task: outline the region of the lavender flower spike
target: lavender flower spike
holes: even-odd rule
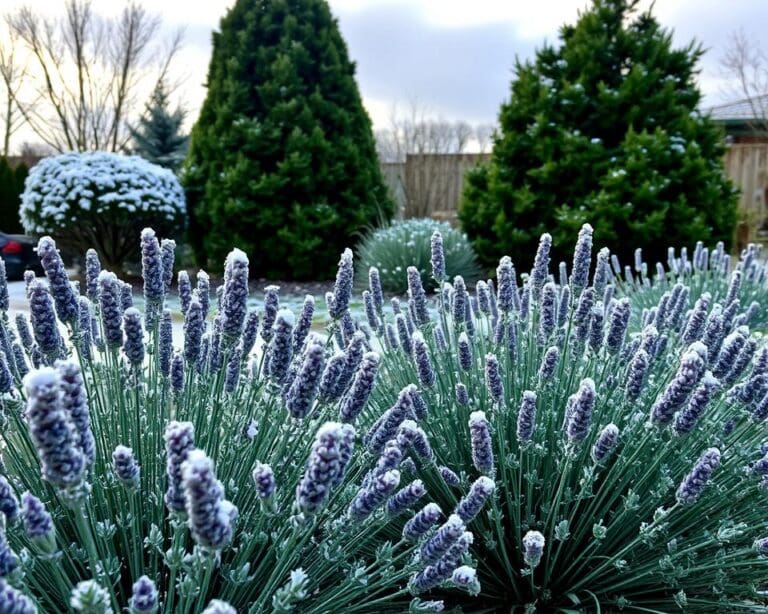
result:
[[[603,462],[612,452],[618,440],[619,430],[615,424],[611,423],[602,429],[592,449],[592,458],[597,463]]]
[[[129,614],[154,614],[158,607],[158,592],[154,582],[145,575],[143,575],[133,584],[130,602]]]
[[[345,432],[341,423],[327,422],[318,430],[304,474],[296,490],[296,502],[298,510],[305,515],[314,515],[323,507],[329,495],[332,484],[341,482],[345,469],[345,464],[343,460],[343,447],[345,443]]]
[[[378,354],[374,352],[369,352],[364,355],[349,391],[344,398],[340,407],[340,421],[353,424],[365,406],[372,391],[376,376],[380,362],[380,358]]]
[[[86,295],[93,304],[97,303],[99,299],[99,285],[98,280],[101,270],[101,264],[97,252],[93,249],[88,249],[85,258]]]
[[[399,514],[416,504],[420,498],[426,494],[426,489],[422,481],[417,479],[408,484],[397,492],[387,501],[386,508],[388,514],[392,516]]]
[[[425,388],[430,388],[435,384],[436,378],[435,372],[429,354],[429,350],[423,335],[420,331],[415,331],[412,336],[412,342],[413,352],[420,383]]]
[[[248,281],[249,275],[249,260],[245,253],[238,249],[233,249],[228,255],[226,261],[224,291],[222,302],[223,319],[222,328],[223,337],[226,343],[231,346],[238,340],[242,332],[247,312],[247,302],[249,291]]]
[[[156,307],[162,303],[164,296],[164,290],[163,267],[160,246],[154,230],[150,228],[146,228],[141,231],[141,248],[142,274],[144,282],[144,297],[147,304]]]
[[[333,294],[333,300],[331,305],[329,305],[329,311],[332,319],[339,320],[347,310],[352,293],[353,279],[353,255],[351,250],[347,248],[344,251],[340,259]]]
[[[392,494],[399,484],[400,480],[400,471],[393,469],[385,472],[375,477],[367,487],[360,489],[350,504],[348,510],[348,515],[354,521],[359,522],[365,519],[387,499]]]
[[[170,375],[173,346],[173,339],[172,316],[170,310],[164,309],[161,315],[158,338],[159,338],[158,359],[160,372],[166,379]]]
[[[643,348],[639,348],[633,356],[630,362],[625,381],[625,395],[628,401],[633,402],[639,397],[643,387],[650,362],[649,354]]]
[[[0,611],[12,614],[37,614],[38,610],[32,600],[9,584],[2,578],[0,578]]]
[[[183,315],[186,315],[192,296],[192,287],[189,275],[185,269],[178,272],[177,279],[177,284],[180,306],[181,311]]]
[[[494,354],[490,353],[486,355],[485,368],[486,383],[489,395],[494,402],[500,405],[504,403],[504,388],[501,376],[500,368],[498,360]]]
[[[123,318],[123,326],[125,333],[125,339],[123,345],[123,351],[126,357],[133,367],[140,367],[143,362],[145,354],[143,335],[143,331],[140,312],[136,309],[132,307],[124,311]]]
[[[711,372],[707,371],[702,378],[701,382],[692,394],[686,407],[675,415],[674,432],[679,436],[689,433],[694,429],[700,418],[703,414],[707,405],[720,385],[719,381],[713,376]]]
[[[268,372],[271,378],[278,384],[282,384],[287,373],[293,353],[292,338],[292,334],[295,318],[293,312],[288,309],[281,309],[277,315],[274,327],[274,333],[268,349]]]
[[[491,474],[494,469],[494,459],[490,427],[484,412],[480,411],[475,411],[470,414],[469,421],[469,425],[473,462],[477,470],[484,474]]]
[[[18,518],[19,510],[19,503],[12,489],[5,476],[0,475],[0,514],[5,515],[5,524],[12,524]]]
[[[560,349],[556,346],[550,346],[547,350],[542,360],[538,373],[538,379],[540,384],[547,382],[553,375],[560,356]]]
[[[174,393],[178,394],[182,391],[184,383],[184,364],[183,355],[177,351],[173,356],[171,363],[170,378],[171,388]]]
[[[493,493],[496,487],[495,482],[487,476],[481,476],[471,485],[469,493],[458,503],[455,513],[466,523],[470,522],[481,510],[486,501]]]
[[[36,448],[42,464],[42,474],[44,479],[58,488],[69,490],[79,486],[83,479],[85,468],[85,459],[78,443],[77,431],[69,415],[62,405],[59,376],[55,370],[50,368],[44,368],[27,375],[24,381],[27,398],[26,416],[32,440]]]
[[[189,528],[195,541],[201,546],[215,550],[219,550],[228,545],[233,537],[233,525],[237,515],[237,508],[224,498],[223,484],[215,478],[212,460],[201,450],[196,449],[189,452],[186,460],[182,465],[182,483],[185,494]]]
[[[411,542],[415,542],[435,525],[442,515],[442,511],[438,505],[434,503],[428,503],[409,520],[405,525],[402,532],[403,538]]]
[[[547,279],[549,266],[552,238],[550,234],[544,233],[540,238],[531,273],[530,282],[531,291],[535,300],[538,300],[540,291]]]
[[[593,230],[591,225],[587,223],[582,226],[579,232],[577,242],[574,250],[573,261],[570,283],[574,296],[578,296],[581,291],[588,286],[591,258]]]
[[[196,277],[197,281],[197,287],[196,287],[198,299],[202,308],[202,319],[205,320],[208,316],[210,301],[210,279],[208,275],[204,270],[199,270]]]
[[[675,413],[686,401],[690,393],[699,382],[704,373],[705,360],[701,357],[703,352],[706,357],[706,348],[699,341],[690,346],[689,350],[683,355],[677,373],[651,408],[651,421],[657,424],[666,424],[671,421]]]
[[[515,299],[517,294],[516,279],[516,274],[511,259],[507,256],[503,256],[497,268],[498,296],[498,309],[505,313],[511,311],[515,305]]]
[[[85,386],[79,365],[73,361],[60,361],[55,364],[60,378],[61,400],[62,407],[68,414],[75,428],[77,443],[85,459],[87,465],[92,466],[95,460],[95,442],[91,427],[90,411]]]
[[[535,426],[536,412],[536,406],[537,396],[534,391],[526,390],[523,394],[520,407],[518,412],[517,425],[517,430],[516,435],[519,443],[523,445],[529,442],[532,438]]]
[[[526,533],[522,540],[523,546],[524,562],[532,569],[536,568],[540,563],[545,545],[545,538],[540,532],[532,530]]]
[[[195,448],[194,441],[194,428],[191,422],[174,422],[168,424],[165,431],[166,455],[167,460],[166,469],[168,480],[168,487],[165,497],[165,503],[171,512],[183,512],[185,508],[185,497],[182,487],[182,465],[186,460],[190,452]]]
[[[415,309],[415,316],[416,324],[421,325],[429,322],[429,315],[427,305],[426,295],[423,287],[419,270],[416,267],[410,266],[407,268],[408,296],[413,302]]]
[[[124,484],[127,488],[134,489],[138,489],[140,482],[140,468],[133,454],[132,449],[122,445],[118,445],[112,453],[112,465],[113,471],[118,480]]]
[[[168,293],[170,289],[173,277],[173,271],[174,267],[176,242],[174,240],[165,238],[161,242],[161,251],[162,273],[164,294]]]
[[[45,552],[53,552],[56,548],[55,531],[52,518],[41,501],[29,492],[25,492],[22,496],[22,509],[21,514],[24,530],[27,536],[31,541]]]
[[[273,470],[268,464],[264,464],[257,462],[252,471],[252,478],[254,482],[258,496],[262,499],[266,499],[272,496],[275,490],[275,480]]]
[[[58,316],[62,322],[72,325],[76,323],[78,316],[78,308],[75,294],[65,269],[64,264],[52,238],[44,235],[38,242],[37,252],[42,266],[49,281],[51,293],[54,299]]]
[[[595,387],[594,381],[590,378],[585,378],[581,383],[578,391],[575,397],[575,401],[567,425],[567,435],[570,442],[578,442],[583,440],[588,434],[591,424],[591,420],[596,398]]]
[[[325,363],[325,350],[322,344],[311,342],[305,353],[303,362],[298,373],[288,389],[286,396],[286,408],[294,419],[302,419],[307,416],[318,393]]]
[[[442,236],[440,232],[435,230],[431,237],[431,262],[433,279],[439,284],[446,278],[445,256]]]
[[[191,366],[196,365],[200,356],[203,332],[204,322],[203,308],[197,297],[193,297],[187,311],[184,322],[184,356],[187,362]]]
[[[456,514],[452,514],[447,520],[421,547],[419,553],[419,563],[425,566],[437,562],[459,538],[465,531],[465,523],[460,516]]]
[[[694,466],[690,473],[682,481],[676,493],[676,499],[679,504],[687,506],[695,503],[701,495],[715,470],[720,466],[721,454],[717,448],[709,448],[702,455]]]
[[[51,361],[60,354],[61,338],[58,327],[51,297],[42,281],[34,280],[30,285],[29,299],[32,327],[35,340],[41,352]]]
[[[307,294],[304,299],[301,311],[299,315],[298,321],[293,331],[293,349],[294,353],[298,353],[301,349],[311,328],[315,307],[315,301],[314,296]]]
[[[212,599],[209,603],[207,607],[203,610],[201,614],[237,614],[237,610],[233,607],[227,602],[222,600],[216,599]]]
[[[9,308],[9,297],[7,281],[7,274],[4,260],[0,257],[0,311],[7,312]]]

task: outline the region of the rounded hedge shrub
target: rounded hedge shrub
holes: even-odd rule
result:
[[[379,271],[383,289],[390,292],[404,292],[407,288],[405,273],[408,266],[415,266],[421,274],[422,282],[425,286],[435,286],[430,262],[431,254],[431,236],[436,229],[441,233],[444,245],[446,266],[446,273],[449,279],[459,274],[469,281],[479,278],[481,271],[476,255],[465,234],[446,223],[428,219],[410,219],[394,222],[387,226],[376,229],[363,238],[357,248],[358,266],[358,281],[366,284],[369,267],[376,267]]]
[[[142,228],[150,226],[167,236],[183,228],[186,215],[186,203],[183,190],[175,175],[171,171],[150,163],[138,156],[127,156],[104,152],[70,153],[46,158],[30,170],[21,199],[20,218],[26,232],[35,235],[48,234],[54,236],[60,245],[80,253],[93,245],[107,268],[118,268],[127,260],[136,254],[136,239]]]

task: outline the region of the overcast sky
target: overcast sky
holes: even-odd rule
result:
[[[555,41],[560,24],[574,21],[585,0],[536,0],[532,2],[507,0],[329,0],[333,12],[338,19],[352,59],[357,63],[357,79],[366,105],[376,127],[385,127],[393,103],[404,105],[413,100],[445,119],[462,119],[472,123],[494,122],[500,104],[507,96],[515,55],[527,59],[544,40]],[[763,41],[768,18],[768,0],[656,0],[655,13],[663,25],[673,28],[676,42],[681,45],[696,37],[709,50],[703,59],[700,83],[708,106],[734,97],[718,66],[730,34],[741,27],[755,41]],[[204,3],[187,0],[144,0],[144,5],[160,14],[167,29],[186,25],[185,47],[175,68],[186,77],[179,94],[193,119],[205,95],[203,84],[211,51],[211,32],[234,0],[208,0]],[[115,13],[123,4],[117,0],[93,0],[97,13]],[[41,10],[59,10],[62,0],[33,0],[32,5]],[[0,7],[7,8],[20,4],[19,0],[0,0]],[[641,0],[643,7],[651,3]]]

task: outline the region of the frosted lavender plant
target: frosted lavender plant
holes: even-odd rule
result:
[[[442,515],[442,511],[438,505],[434,503],[428,503],[411,518],[403,527],[402,535],[405,540],[412,542],[416,542],[420,537],[426,533],[438,522]]]
[[[499,363],[497,358],[494,354],[488,353],[485,358],[485,373],[486,385],[490,398],[496,403],[500,405],[504,403],[504,388],[501,376]]]
[[[497,270],[498,294],[497,301],[498,309],[506,313],[512,311],[516,306],[519,301],[519,297],[517,296],[516,273],[511,260],[507,255],[501,258]]]
[[[161,315],[158,338],[158,359],[160,372],[165,378],[169,377],[171,368],[171,361],[173,349],[173,341],[172,316],[170,310],[164,309]]]
[[[204,320],[208,317],[210,302],[210,279],[208,274],[204,270],[199,270],[196,276],[197,282],[196,287],[197,297],[202,308],[202,319]]]
[[[586,378],[581,381],[579,389],[575,397],[574,404],[567,425],[567,434],[569,442],[573,443],[582,441],[587,435],[591,426],[592,415],[595,405],[596,399],[595,386],[594,381],[590,378]]]
[[[570,286],[565,285],[561,287],[558,305],[557,308],[557,320],[556,325],[559,329],[565,327],[570,312],[571,298]]]
[[[481,476],[471,485],[470,490],[465,497],[460,500],[456,508],[455,512],[466,524],[477,516],[486,502],[494,492],[496,488],[495,482],[487,476]]]
[[[95,305],[99,299],[99,285],[98,280],[101,270],[101,264],[97,252],[93,249],[87,249],[85,257],[85,266],[86,294],[87,298]]]
[[[20,340],[24,348],[29,351],[34,343],[33,337],[29,327],[27,316],[21,312],[16,312],[15,317],[16,329]]]
[[[394,493],[395,489],[399,486],[400,478],[400,472],[395,469],[383,473],[373,478],[368,486],[360,489],[349,505],[348,512],[349,517],[354,521],[359,522],[365,519],[375,510],[385,502],[388,497]]]
[[[603,294],[610,279],[611,274],[609,261],[610,255],[609,249],[604,247],[599,250],[597,255],[595,268],[593,276],[593,281],[592,286],[595,292],[598,296]]]
[[[123,333],[121,324],[122,318],[122,309],[120,303],[120,292],[117,278],[114,273],[103,271],[99,275],[99,298],[100,310],[105,341],[110,348],[119,348],[123,342]]]
[[[166,238],[162,240],[160,245],[161,249],[162,274],[163,282],[163,290],[166,295],[169,291],[172,283],[175,258],[175,252],[176,244],[174,240]]]
[[[310,342],[305,353],[300,369],[287,392],[286,397],[286,407],[293,419],[303,419],[307,417],[318,393],[325,364],[325,351],[322,344],[315,342]]]
[[[529,442],[532,438],[535,426],[537,394],[534,391],[526,390],[523,394],[518,414],[516,436],[520,445],[524,445]]]
[[[534,569],[538,566],[541,560],[546,541],[543,535],[539,532],[534,530],[529,530],[522,539],[523,545],[523,550],[524,562],[529,568]]]
[[[573,291],[574,296],[578,296],[581,291],[588,286],[591,258],[593,230],[590,224],[585,223],[580,229],[574,251],[572,269],[570,279],[570,285]]]
[[[595,354],[599,353],[603,343],[604,311],[602,303],[598,302],[592,309],[590,317],[589,332],[589,346]]]
[[[341,403],[339,413],[340,417],[340,421],[353,424],[365,406],[371,394],[380,362],[380,358],[378,354],[374,352],[369,352],[364,355],[349,391]]]
[[[224,293],[222,299],[222,311],[223,315],[222,328],[223,339],[227,347],[234,345],[241,336],[247,312],[247,302],[249,291],[248,283],[249,271],[249,260],[245,253],[238,249],[233,249],[227,256],[225,267],[225,274]]]
[[[60,381],[62,407],[68,414],[75,428],[77,445],[81,451],[88,466],[93,465],[96,455],[94,438],[91,427],[91,421],[87,395],[80,367],[77,363],[69,360],[55,363]]]
[[[5,524],[12,524],[18,518],[19,510],[19,503],[12,489],[5,476],[0,475],[0,514],[5,515]]]
[[[262,499],[267,499],[273,495],[276,487],[274,475],[272,468],[268,464],[256,463],[252,471],[252,477],[256,490],[258,496]]]
[[[629,299],[625,297],[619,300],[616,304],[610,315],[610,321],[605,338],[605,346],[608,353],[615,356],[621,349],[624,343],[631,313],[631,308]]]
[[[446,271],[444,247],[442,235],[439,231],[435,230],[431,237],[431,262],[433,279],[439,284],[446,278]]]
[[[22,496],[21,500],[22,504],[21,516],[25,534],[30,540],[33,543],[45,552],[52,552],[56,549],[55,531],[52,518],[41,501],[29,492],[25,492]]]
[[[394,516],[399,514],[414,506],[427,492],[422,480],[416,479],[392,495],[387,502],[386,506],[386,510],[389,515]]]
[[[158,592],[154,582],[144,574],[132,585],[132,596],[130,600],[130,614],[153,614],[157,611],[158,605]]]
[[[413,410],[413,404],[411,392],[415,387],[410,384],[400,391],[398,398],[394,405],[383,414],[379,421],[372,426],[367,437],[367,446],[374,453],[379,453],[384,446],[395,434],[399,426],[408,416]]]
[[[735,362],[739,353],[744,347],[747,341],[749,333],[748,329],[745,327],[736,330],[724,338],[721,348],[716,360],[712,361],[714,365],[712,369],[713,373],[716,377],[723,377]]]
[[[468,391],[465,384],[460,382],[455,384],[455,395],[457,404],[464,407],[468,406],[469,402],[469,398]]]
[[[420,572],[413,577],[409,583],[409,587],[413,593],[419,593],[430,589],[449,579],[459,563],[473,542],[473,536],[471,532],[466,531],[454,542],[453,542],[444,555],[433,565],[428,565]]]
[[[78,314],[77,300],[62,260],[55,243],[51,237],[45,236],[38,241],[37,252],[43,269],[49,281],[51,291],[56,307],[56,312],[62,322],[73,325],[77,322]]]
[[[404,352],[411,354],[412,352],[412,346],[410,334],[404,314],[400,313],[395,316],[395,322],[397,327],[398,341]]]
[[[552,238],[550,234],[546,233],[541,235],[534,261],[529,282],[531,291],[535,300],[538,300],[539,295],[542,288],[547,279],[549,267]]]
[[[678,409],[685,403],[694,387],[698,384],[704,373],[705,365],[701,352],[706,352],[706,347],[700,348],[701,342],[696,342],[690,346],[689,350],[683,355],[677,373],[651,408],[651,419],[653,423],[661,425],[669,423]]]
[[[38,610],[33,601],[21,592],[5,582],[5,578],[0,577],[0,611],[12,614],[37,614]]]
[[[543,384],[550,380],[557,366],[560,355],[560,349],[556,346],[551,346],[546,351],[542,359],[538,373],[538,379],[540,384]]]
[[[688,317],[682,335],[682,341],[687,344],[692,343],[700,338],[703,332],[710,303],[712,298],[710,292],[704,292],[696,301],[692,311]]]
[[[238,387],[242,364],[242,347],[238,344],[232,349],[227,362],[225,376],[224,388],[227,393],[231,394],[235,393]]]
[[[590,316],[595,299],[595,293],[593,288],[587,288],[582,291],[576,308],[574,312],[573,321],[573,325],[576,331],[576,340],[582,344],[586,341],[589,329],[590,320]]]
[[[279,384],[283,382],[290,364],[293,353],[292,340],[293,327],[295,320],[294,314],[289,309],[282,309],[277,313],[274,329],[274,334],[270,342],[268,350],[268,372],[272,380]]]
[[[305,472],[296,490],[296,505],[299,511],[305,515],[314,515],[323,507],[330,493],[331,486],[335,483],[340,483],[344,476],[345,466],[342,455],[345,436],[345,431],[340,423],[326,422],[318,431],[306,467]],[[347,429],[354,433],[354,429],[347,425]]]
[[[193,297],[187,310],[184,322],[184,356],[189,365],[195,365],[200,357],[202,339],[204,322],[203,309],[201,304],[197,297]]]
[[[618,440],[619,434],[619,429],[615,424],[610,423],[601,430],[595,443],[592,449],[592,458],[596,463],[600,463],[607,459],[614,449]]]
[[[426,388],[430,388],[435,385],[436,377],[429,354],[429,350],[423,335],[420,331],[415,331],[412,336],[413,353],[417,371],[421,385]]]
[[[484,412],[480,411],[475,411],[470,414],[469,421],[469,425],[472,453],[472,457],[475,468],[481,473],[486,474],[492,474],[494,469],[494,460],[490,427]]]
[[[156,307],[162,304],[164,296],[164,286],[162,257],[159,242],[153,229],[149,228],[144,228],[141,233],[141,250],[142,272],[144,283],[144,296],[146,305]]]
[[[676,497],[678,504],[687,506],[694,504],[699,498],[710,480],[714,471],[720,466],[721,455],[719,450],[713,447],[706,450],[698,460],[689,474],[683,480],[679,486],[676,493]]]
[[[634,354],[628,367],[624,388],[626,397],[628,401],[633,402],[639,397],[644,385],[650,362],[648,354],[641,346]]]
[[[465,322],[466,316],[467,302],[469,298],[464,280],[462,276],[455,276],[453,284],[452,304],[451,304],[453,323],[455,327]]]
[[[452,514],[421,547],[419,553],[419,563],[425,566],[437,562],[459,538],[465,531],[465,523],[458,514]],[[479,478],[484,479],[488,480],[488,478]]]
[[[142,364],[144,360],[145,352],[143,337],[143,331],[140,312],[136,309],[131,307],[123,312],[123,327],[125,334],[125,339],[123,345],[123,352],[128,360],[134,368],[139,368]]]
[[[233,536],[234,522],[237,517],[237,508],[230,502],[225,499],[223,485],[215,478],[213,462],[202,450],[194,449],[187,454],[187,458],[182,464],[182,485],[185,495],[188,523],[192,536],[199,545],[214,550],[220,550],[229,544]]]
[[[339,320],[348,308],[352,292],[353,282],[354,277],[353,270],[353,255],[351,249],[345,249],[340,259],[333,294],[333,300],[331,305],[329,305],[329,312],[332,319]]]
[[[433,452],[425,432],[419,427],[415,421],[409,419],[402,421],[398,428],[396,441],[405,453],[410,449],[414,450],[417,455],[427,462],[433,460]]]
[[[178,271],[177,280],[177,284],[181,313],[185,316],[192,298],[192,286],[188,272],[185,270]]]
[[[179,422],[173,421],[168,424],[165,431],[166,463],[166,471],[168,479],[168,488],[165,495],[165,502],[170,511],[179,513],[185,511],[185,496],[182,486],[182,464],[186,461],[189,454],[195,447],[194,442],[194,425],[190,422]]]
[[[133,307],[133,301],[132,286],[128,283],[118,280],[118,286],[120,301],[121,310],[124,311],[132,307]],[[148,321],[152,318],[148,317]]]
[[[267,342],[271,341],[273,334],[273,329],[279,308],[279,286],[273,285],[269,285],[264,290],[264,311],[261,324],[261,337]]]
[[[119,481],[128,488],[133,489],[138,489],[140,484],[140,468],[134,456],[132,449],[122,445],[118,445],[114,450],[112,454],[112,466],[113,472]]]
[[[43,283],[36,279],[30,285],[29,301],[31,322],[35,340],[40,351],[44,354],[49,362],[59,356],[62,343],[51,298]]]
[[[78,434],[69,414],[63,406],[59,374],[52,368],[44,368],[26,376],[24,383],[27,399],[26,417],[31,438],[42,464],[42,475],[44,479],[59,489],[70,490],[77,488],[83,480],[86,464],[78,439]]]
[[[426,295],[422,284],[420,272],[416,267],[411,266],[407,268],[408,294],[411,301],[413,300],[415,321],[419,326],[429,322],[429,312],[428,312]]]
[[[711,372],[707,371],[702,378],[700,383],[691,396],[686,407],[675,415],[674,430],[677,435],[682,435],[690,433],[695,427],[705,410],[707,405],[720,386],[718,380],[712,376]]]
[[[556,325],[557,313],[557,291],[554,283],[548,282],[543,287],[541,295],[540,306],[539,333],[542,342],[547,340],[554,330]]]

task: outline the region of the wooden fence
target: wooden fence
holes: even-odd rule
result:
[[[738,203],[739,221],[736,232],[736,247],[738,251],[749,242],[768,242],[768,142],[750,142],[733,144],[728,147],[724,160],[726,173],[736,186],[741,190]]]
[[[466,171],[489,159],[489,154],[408,154],[404,163],[381,163],[382,173],[392,196],[397,204],[398,217],[404,218],[427,217],[451,221],[456,219]]]

